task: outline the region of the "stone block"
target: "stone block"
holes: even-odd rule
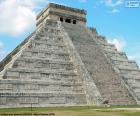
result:
[[[8,84],[2,83],[0,85],[0,90],[12,90],[13,89],[13,85],[12,84]]]
[[[49,103],[52,104],[66,104],[66,98],[61,96],[60,97],[58,96],[54,97],[50,97],[49,99]]]
[[[38,104],[38,97],[20,97],[19,100],[20,104]]]
[[[2,105],[6,105],[6,97],[1,97],[0,95],[0,107]]]
[[[19,72],[17,71],[12,71],[8,70],[10,71],[6,71],[6,73],[4,77],[5,79],[9,78],[7,79],[18,79],[19,77]]]

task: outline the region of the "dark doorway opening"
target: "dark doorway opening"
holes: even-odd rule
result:
[[[61,17],[60,16],[60,21],[63,22],[63,18]]]
[[[76,20],[73,20],[73,24],[76,24]]]
[[[66,19],[65,22],[67,23],[71,23],[71,19]]]

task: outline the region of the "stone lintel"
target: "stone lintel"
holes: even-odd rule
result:
[[[83,9],[79,9],[66,6],[56,4],[52,3],[49,3],[47,7],[42,10],[37,16],[37,19],[45,12],[51,7],[54,8],[61,9],[73,12],[82,14],[86,15],[87,13],[87,11]]]

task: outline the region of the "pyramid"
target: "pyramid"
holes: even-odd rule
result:
[[[138,66],[135,61],[131,61],[127,58],[126,54],[122,52],[118,52],[114,45],[107,43],[106,38],[98,34],[95,28],[86,28],[86,11],[82,9],[78,9],[56,4],[50,3],[47,7],[42,10],[37,16],[36,30],[26,39],[18,46],[5,58],[1,61],[0,66],[0,108],[21,107],[45,107],[68,106],[97,106],[102,105],[106,103],[112,105],[140,105],[140,71]]]

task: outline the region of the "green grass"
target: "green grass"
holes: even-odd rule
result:
[[[0,109],[0,113],[10,114],[15,113],[16,115],[16,113],[20,114],[31,113],[57,113],[62,115],[61,116],[64,116],[140,116],[140,111],[135,111],[137,110],[132,111],[131,109],[131,111],[123,110],[115,111],[111,109],[114,108],[140,108],[137,106],[112,106],[108,108],[106,107],[56,107],[40,108],[32,108],[32,111],[31,108],[8,108]],[[99,110],[94,110],[97,109]],[[60,116],[61,115],[58,115],[59,116]]]

